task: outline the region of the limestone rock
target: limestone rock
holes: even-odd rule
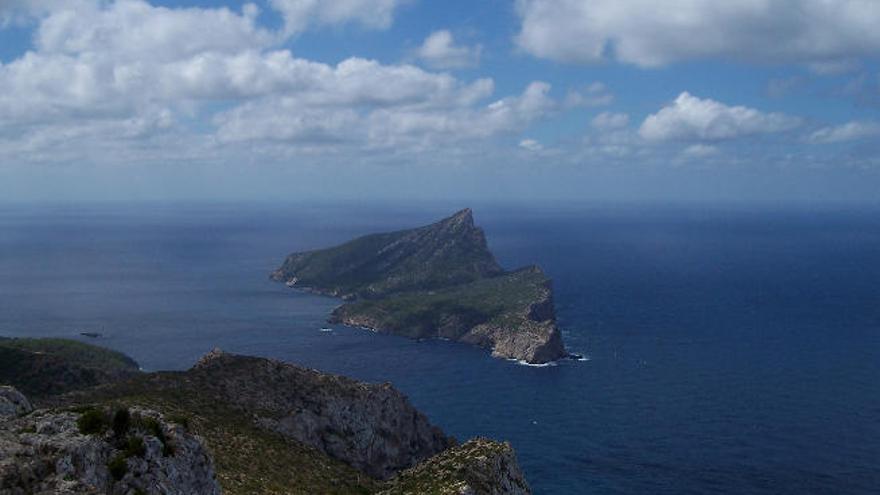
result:
[[[303,443],[379,479],[385,479],[399,471],[430,457],[454,444],[454,440],[446,436],[409,403],[408,399],[389,384],[368,384],[340,376],[322,373],[274,360],[241,356],[212,351],[209,359],[203,358],[196,367],[186,373],[186,381],[197,384],[201,393],[237,407],[250,415],[259,426]]]
[[[12,495],[25,494],[57,494],[104,493],[118,495],[138,493],[180,495],[219,495],[220,489],[215,479],[212,462],[201,440],[180,426],[165,421],[159,413],[144,409],[131,409],[131,425],[118,431],[110,427],[110,412],[99,410],[84,412],[53,410],[39,410],[27,416],[0,423],[0,493]],[[81,431],[81,419],[86,414],[108,418],[105,425],[98,420],[87,433]]]
[[[34,409],[30,402],[26,397],[13,387],[9,386],[0,386],[0,419],[16,417],[30,412]]]
[[[390,486],[379,495],[416,495],[429,493],[439,495],[529,495],[531,492],[516,459],[515,453],[510,445],[481,438],[477,438],[450,449],[401,474],[390,482]]]

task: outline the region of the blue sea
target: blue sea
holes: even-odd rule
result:
[[[83,205],[0,205],[0,336],[68,336],[120,350],[134,357],[146,370],[185,369],[210,348],[276,358],[373,382],[392,382],[445,431],[461,439],[478,435],[511,441],[536,494],[875,494],[880,492],[880,208],[782,205],[418,204],[107,204]],[[337,300],[293,291],[267,278],[288,252],[334,245],[358,235],[425,224],[471,205],[501,263],[509,268],[537,262],[554,278],[558,316],[567,347],[589,359],[536,368],[494,359],[482,350],[443,341],[415,341],[336,326],[320,332]],[[97,340],[78,336],[82,331],[103,333]]]

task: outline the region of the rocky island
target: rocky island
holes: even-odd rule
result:
[[[539,267],[533,266],[507,272],[499,265],[488,247],[483,231],[474,224],[472,210],[464,209],[450,217],[424,227],[364,236],[336,247],[291,254],[271,277],[292,287],[341,298],[346,302],[331,313],[330,322],[343,324],[415,338],[443,338],[490,348],[495,357],[521,360],[533,364],[545,363],[567,356],[556,322],[551,282]]]
[[[0,375],[0,493],[129,494],[377,494],[388,495],[423,494],[526,495],[531,493],[509,444],[479,438],[460,444],[436,427],[390,384],[370,384],[269,359],[234,355],[214,349],[187,371],[143,373],[133,369],[131,360],[118,353],[72,341],[35,339],[0,340],[0,348],[17,350],[15,365]],[[61,383],[63,387],[38,387],[37,382]],[[31,390],[30,398],[19,390]]]

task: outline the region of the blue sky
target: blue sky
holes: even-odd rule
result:
[[[726,3],[709,0],[506,0],[429,2],[425,0],[269,0],[249,3],[203,0],[5,0],[0,7],[0,195],[7,200],[198,199],[473,199],[569,200],[878,201],[880,142],[880,4],[872,0],[760,0]]]

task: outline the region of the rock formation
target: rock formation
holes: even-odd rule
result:
[[[482,230],[475,226],[471,210],[465,209],[446,219],[425,227],[362,237],[334,248],[291,254],[272,276],[273,280],[285,282],[289,286],[339,297],[350,302],[336,309],[329,319],[333,322],[417,338],[440,337],[491,348],[494,356],[522,360],[531,363],[543,363],[567,356],[556,324],[551,282],[538,267],[529,267],[511,272],[501,269],[488,247]]]
[[[22,417],[8,417],[0,421],[0,493],[13,495],[37,493],[70,494],[80,493],[212,495],[221,493],[215,478],[211,459],[199,438],[187,432],[184,427],[168,422],[157,412],[145,409],[117,409],[114,414],[111,410],[88,409],[84,410],[39,410]]]
[[[232,355],[215,350],[200,361],[187,375],[188,381],[199,383],[200,393],[236,407],[250,415],[258,426],[307,445],[379,479],[384,479],[444,450],[455,443],[410,404],[406,397],[389,384],[374,385],[356,381],[345,377],[323,373],[274,360]]]
[[[521,471],[512,448],[509,444],[478,438],[448,450],[437,456],[402,473],[390,482],[390,487],[379,493],[383,495],[409,495],[422,494],[451,495],[529,495],[531,491]]]
[[[58,493],[167,494],[238,494],[285,493],[389,494],[418,493],[519,494],[528,492],[510,446],[482,439],[459,446],[411,405],[405,396],[388,384],[369,384],[268,359],[233,355],[215,349],[200,359],[192,369],[181,372],[134,373],[96,386],[80,383],[76,391],[39,398],[35,412],[30,401],[13,387],[0,385],[0,494]],[[67,359],[75,367],[82,365],[82,357],[68,357],[61,351],[51,377]],[[22,370],[34,369],[28,361],[40,362],[41,355],[31,353],[18,363]],[[32,383],[33,374],[5,376],[13,382]],[[64,342],[27,342],[31,348],[57,346]],[[103,355],[98,347],[87,351],[90,355]],[[437,491],[421,490],[424,486],[439,487]]]

